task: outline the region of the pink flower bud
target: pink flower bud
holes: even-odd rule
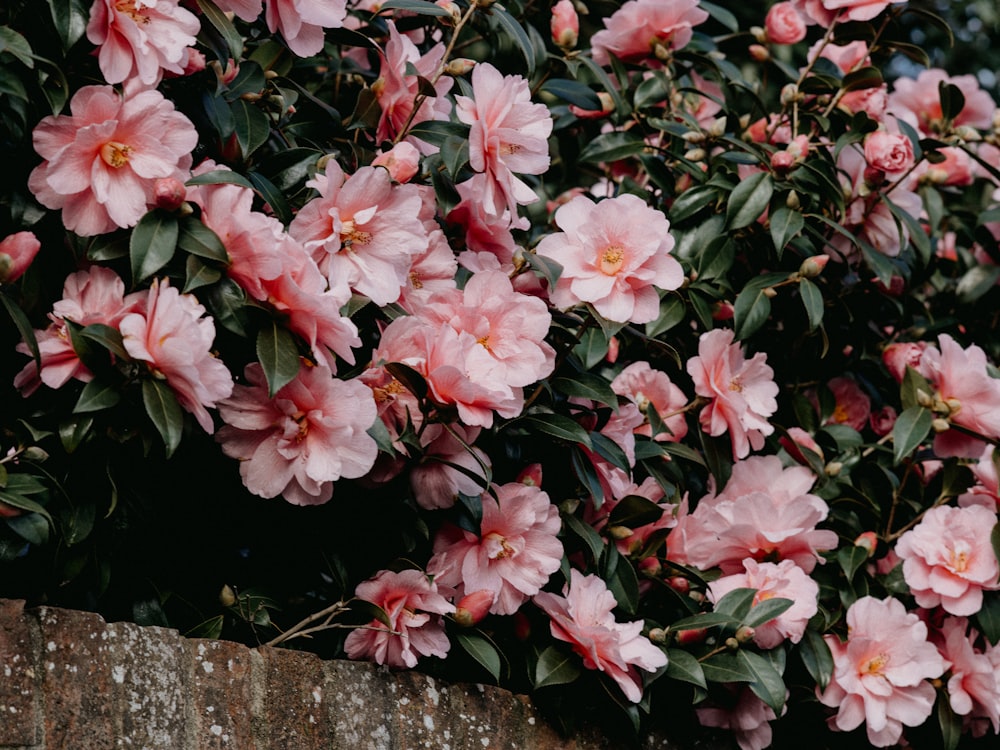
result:
[[[32,262],[40,249],[40,242],[32,231],[22,231],[6,237],[0,242],[0,284],[13,282],[25,272]]]
[[[748,53],[752,59],[758,62],[765,62],[770,59],[770,52],[766,46],[758,44],[751,44],[748,48]]]
[[[687,594],[690,590],[690,581],[686,578],[682,576],[674,576],[666,579],[666,584],[675,591],[681,594]]]
[[[705,639],[707,635],[707,628],[700,628],[698,629],[691,629],[678,631],[675,636],[676,643],[679,645],[696,645],[702,643]]]
[[[608,345],[608,350],[605,356],[606,361],[612,364],[616,362],[619,355],[620,345],[619,341],[617,337],[612,336],[609,340]]]
[[[713,320],[720,321],[732,320],[734,317],[734,307],[732,303],[725,301],[720,301],[715,306],[712,313]]]
[[[553,42],[562,49],[573,49],[577,44],[579,29],[579,19],[572,0],[559,0],[552,9],[551,32]]]
[[[601,109],[597,110],[587,110],[571,104],[568,109],[577,117],[583,119],[596,119],[607,116],[614,111],[614,105],[613,100],[608,92],[600,91],[597,96],[601,103]]]
[[[470,627],[482,621],[488,613],[495,599],[493,592],[488,590],[480,590],[466,595],[457,603],[454,618],[457,623],[464,627]]]
[[[795,461],[803,465],[808,465],[808,461],[800,448],[804,448],[818,455],[822,462],[824,456],[823,451],[813,438],[813,437],[799,427],[792,427],[788,429],[788,435],[779,437],[779,442],[781,445]]]
[[[870,425],[873,431],[881,437],[890,433],[894,426],[897,417],[897,413],[893,407],[887,405],[870,415]]]
[[[518,475],[516,481],[528,486],[541,487],[542,481],[542,465],[539,463],[533,463],[522,470]]]
[[[768,40],[776,44],[793,44],[803,40],[806,35],[807,25],[805,20],[793,2],[779,2],[770,8],[765,19],[765,29],[767,33]]]
[[[874,531],[866,531],[859,535],[854,542],[854,546],[864,548],[867,552],[869,558],[873,556],[877,547],[878,542],[878,538]]]
[[[796,164],[797,160],[794,155],[787,151],[777,151],[771,155],[770,163],[771,167],[775,172],[782,173],[788,172]]]
[[[3,502],[0,502],[0,518],[4,518],[8,519],[17,517],[23,514],[22,510],[14,507]]]
[[[927,345],[923,342],[892,343],[884,349],[882,355],[883,362],[889,371],[898,382],[902,382],[907,366],[918,369],[924,351]]]
[[[830,256],[826,254],[820,254],[805,259],[800,266],[799,273],[803,278],[814,278],[820,274],[824,269],[829,261]]]
[[[882,171],[892,179],[902,176],[914,163],[914,155],[910,139],[903,135],[891,133],[883,130],[877,130],[867,135],[864,142],[864,155],[869,165],[873,168]]]
[[[186,198],[186,188],[184,184],[175,178],[169,177],[157,179],[154,184],[154,204],[159,208],[169,211],[173,211],[179,208]]]
[[[416,174],[419,168],[420,152],[410,143],[403,141],[395,145],[388,151],[381,154],[372,162],[373,166],[381,166],[387,169],[392,179],[399,183],[406,183]]]
[[[446,73],[451,76],[460,76],[465,75],[472,71],[476,64],[474,60],[467,58],[455,58],[448,63],[445,69]]]
[[[756,633],[755,628],[743,624],[735,633],[735,638],[739,644],[746,643],[753,639]]]

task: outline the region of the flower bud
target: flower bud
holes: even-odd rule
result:
[[[579,19],[572,0],[560,0],[552,8],[552,15],[550,24],[552,40],[559,47],[565,50],[572,50],[576,45],[578,40],[579,26]]]
[[[542,483],[542,465],[539,463],[533,463],[524,468],[518,475],[516,481],[527,486],[541,487]]]
[[[769,40],[765,29],[760,26],[750,26],[749,32],[756,42],[760,44],[764,44]]]
[[[456,605],[456,610],[454,614],[454,621],[464,627],[471,627],[482,621],[488,613],[495,599],[493,592],[488,590],[479,590],[464,596]]]
[[[820,254],[818,255],[809,257],[804,260],[800,266],[799,273],[803,278],[814,278],[821,274],[831,257],[826,254]]]
[[[854,546],[866,549],[868,558],[871,558],[874,554],[876,550],[878,542],[878,537],[874,531],[867,531],[860,534],[854,541]]]
[[[935,433],[941,433],[946,431],[950,429],[950,424],[946,419],[940,418],[933,419],[931,424],[932,428]]]
[[[695,645],[704,642],[707,635],[707,628],[700,628],[698,629],[690,629],[678,631],[674,634],[675,642],[679,645]]]
[[[182,182],[172,177],[157,179],[154,184],[154,203],[156,207],[169,211],[176,211],[186,199],[186,187]]]
[[[234,590],[228,585],[224,585],[219,594],[219,601],[222,606],[227,607],[233,606],[237,600]]]
[[[752,59],[758,62],[765,62],[770,59],[771,55],[767,47],[759,44],[751,44],[748,48],[748,53]]]
[[[735,632],[735,639],[741,644],[746,643],[753,639],[755,635],[755,629],[752,627],[747,625],[743,625]]]
[[[13,282],[23,274],[31,264],[40,249],[40,242],[32,231],[22,231],[5,237],[0,243],[0,284]]]
[[[970,126],[966,125],[959,125],[954,130],[955,134],[965,142],[977,142],[982,140],[982,137],[978,131]]]
[[[843,466],[842,462],[834,461],[830,461],[824,468],[824,472],[827,476],[834,477],[838,476],[842,470]]]
[[[787,195],[785,203],[788,208],[796,210],[801,206],[799,195],[795,190],[791,190]]]
[[[609,537],[617,541],[623,540],[633,535],[633,530],[625,526],[617,525],[613,526],[606,527],[606,532]]]
[[[767,298],[772,299],[777,296],[777,291],[772,287],[767,287],[762,290],[762,294]]]
[[[681,594],[688,594],[691,590],[690,585],[690,581],[686,578],[682,576],[674,576],[666,579],[666,584],[675,591]]]
[[[734,637],[730,637],[725,640],[724,644],[727,650],[731,651],[735,651],[739,650],[741,644],[739,640]]]
[[[705,159],[707,155],[704,149],[699,148],[695,148],[688,151],[684,154],[684,158],[691,161],[701,161]]]
[[[707,129],[709,136],[713,138],[718,138],[724,135],[726,131],[727,119],[725,116],[714,119]]]
[[[415,176],[419,168],[420,158],[420,153],[412,144],[403,141],[396,144],[389,150],[376,157],[372,162],[372,166],[381,166],[387,169],[391,178],[398,183],[406,183]]]
[[[23,510],[12,506],[4,502],[0,501],[0,519],[8,519],[17,517],[23,514]]]
[[[957,413],[961,410],[962,406],[962,402],[958,399],[954,398],[949,398],[944,401],[944,404],[948,411],[949,415],[953,415]]]
[[[777,3],[770,8],[765,19],[765,26],[767,39],[776,44],[793,44],[803,40],[807,32],[807,25],[806,20],[792,2],[785,1]]]
[[[447,11],[450,15],[450,19],[455,25],[461,21],[462,13],[460,8],[455,3],[450,0],[436,0],[435,4],[439,7]]]
[[[462,76],[467,74],[472,71],[476,64],[476,61],[466,58],[455,58],[448,63],[445,69],[445,73],[450,76]]]
[[[796,85],[791,83],[784,86],[781,91],[780,100],[783,105],[791,104],[792,103],[800,98],[800,93]]]
[[[653,643],[662,644],[666,643],[668,635],[667,636],[667,631],[661,628],[652,628],[649,632],[648,637]]]
[[[705,133],[698,131],[686,131],[681,137],[685,142],[694,144],[697,143],[703,143],[706,139]]]
[[[620,343],[618,337],[612,336],[608,342],[608,350],[605,356],[605,360],[609,363],[613,364],[616,362],[619,355],[620,347]]]

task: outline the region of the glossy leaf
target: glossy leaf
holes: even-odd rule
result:
[[[238,99],[230,104],[235,124],[235,132],[244,160],[248,159],[251,155],[267,141],[270,136],[270,122],[268,117],[263,111],[252,104],[242,99]]]
[[[759,654],[741,648],[736,655],[738,659],[752,676],[749,685],[754,694],[772,708],[777,716],[781,715],[784,707],[786,695],[786,687],[781,675],[775,668],[771,662]]]
[[[180,443],[183,431],[183,413],[174,393],[164,381],[153,379],[143,380],[142,386],[143,402],[147,413],[163,440],[165,445],[167,459],[172,455]]]
[[[892,430],[894,462],[898,464],[920,446],[931,430],[933,419],[933,414],[929,409],[916,405],[904,410],[897,418]]]
[[[66,52],[82,38],[86,30],[90,14],[89,12],[90,4],[83,0],[47,0],[55,27],[61,43],[62,51]]]
[[[73,410],[74,413],[83,413],[103,410],[117,405],[121,399],[121,395],[118,389],[113,386],[94,379],[85,385]]]
[[[240,174],[231,170],[225,170],[221,169],[208,172],[191,178],[184,183],[189,186],[200,185],[223,184],[233,184],[253,190],[253,185],[247,178]]]
[[[803,305],[806,312],[810,331],[814,330],[822,323],[824,312],[824,302],[822,294],[818,287],[813,282],[806,278],[802,278],[799,283],[799,290]]]
[[[261,328],[256,341],[256,352],[267,381],[271,399],[283,387],[295,378],[300,368],[300,357],[294,336],[276,321],[272,320]]]
[[[781,205],[769,216],[769,227],[771,236],[779,256],[791,240],[803,229],[805,221],[801,212]]]
[[[499,682],[501,670],[501,661],[500,656],[495,646],[483,636],[473,633],[460,631],[455,634],[455,640],[462,648],[469,655],[485,669],[493,677],[495,681]]]
[[[222,271],[216,267],[207,264],[195,255],[189,255],[185,267],[186,274],[183,292],[188,293],[198,288],[216,283],[222,278]]]
[[[197,4],[203,15],[216,30],[227,44],[230,55],[235,61],[242,58],[243,41],[227,15],[221,11],[217,5],[211,0],[196,0]]]
[[[528,35],[524,28],[507,10],[504,6],[495,2],[490,9],[490,13],[496,24],[513,42],[523,57],[526,64],[526,72],[529,77],[535,72],[535,61],[534,48]]]
[[[426,15],[442,17],[450,17],[450,12],[427,0],[388,0],[379,5],[379,12],[390,10],[401,10],[420,15]]]
[[[550,646],[541,653],[537,662],[534,675],[534,685],[536,689],[549,686],[570,683],[576,680],[581,674],[578,657],[570,653],[564,652],[554,647]]]
[[[550,381],[554,390],[569,396],[591,400],[610,407],[617,412],[618,397],[611,388],[610,383],[605,379],[597,375],[587,372],[578,372],[569,377],[562,377],[554,378]]]
[[[545,81],[540,90],[554,95],[585,110],[600,111],[602,108],[602,104],[596,93],[586,85],[578,81],[566,79],[552,78]]]
[[[979,629],[992,646],[996,646],[1000,641],[1000,593],[993,591],[984,592],[983,605],[975,617]]]
[[[727,227],[731,230],[743,228],[758,220],[769,205],[774,189],[773,180],[768,172],[759,172],[741,181],[733,190],[728,201],[726,217]]]
[[[697,658],[685,650],[677,648],[667,650],[668,661],[666,673],[671,678],[696,685],[703,688],[707,688],[707,684],[703,669]]]
[[[166,265],[175,254],[179,233],[178,221],[174,216],[158,209],[154,209],[143,216],[133,230],[130,240],[129,249],[133,279],[137,283],[147,279]]]
[[[508,427],[516,426],[537,433],[543,434],[572,443],[582,444],[588,448],[593,448],[589,432],[577,422],[571,418],[560,414],[549,413],[530,415],[516,419],[508,423]]]
[[[563,514],[563,521],[566,527],[586,544],[591,554],[591,557],[596,561],[600,559],[604,551],[605,546],[605,542],[602,538],[591,526],[572,514]]]
[[[743,660],[734,654],[724,652],[712,656],[700,662],[705,676],[708,681],[723,683],[740,682],[750,682],[756,680],[756,675]]]
[[[648,524],[654,523],[662,518],[664,511],[660,506],[644,497],[637,495],[627,495],[619,501],[609,515],[608,520],[608,526],[624,526],[631,529],[635,529]]]
[[[775,597],[775,598],[763,600],[752,606],[751,611],[743,618],[743,624],[752,627],[757,627],[768,622],[788,610],[795,603],[789,599]]]
[[[608,162],[617,161],[642,153],[646,146],[644,139],[639,134],[631,131],[619,131],[602,134],[590,141],[580,152],[579,159],[583,162]]]
[[[0,300],[18,331],[22,339],[28,347],[37,367],[41,368],[41,358],[38,344],[33,327],[22,309],[0,288]]]
[[[230,259],[223,243],[216,233],[199,220],[191,216],[180,219],[177,246],[182,250],[196,256],[221,263],[228,264]]]

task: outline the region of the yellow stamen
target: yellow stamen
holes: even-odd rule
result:
[[[604,249],[600,261],[600,271],[606,275],[614,275],[618,273],[624,264],[625,256],[624,250],[621,246],[615,245],[611,245]]]
[[[130,156],[134,150],[131,146],[115,141],[109,141],[102,146],[100,150],[100,156],[105,163],[114,168],[121,168],[127,164]]]

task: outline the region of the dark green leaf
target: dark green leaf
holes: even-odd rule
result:
[[[583,55],[577,59],[581,63],[592,73],[608,94],[612,97],[614,104],[614,111],[619,118],[627,117],[632,110],[627,106],[620,93],[620,87],[611,80],[604,68],[600,66],[588,55]]]
[[[703,688],[707,688],[705,676],[700,663],[693,655],[682,649],[675,649],[667,650],[668,662],[666,673],[668,677],[693,684]]]
[[[982,606],[975,617],[979,629],[992,646],[996,646],[1000,640],[1000,592],[990,591],[984,593]]]
[[[605,546],[602,575],[614,597],[618,605],[623,611],[632,616],[636,616],[639,597],[638,578],[630,561],[619,553],[616,545],[612,543]]]
[[[553,78],[548,80],[541,86],[540,90],[554,95],[585,110],[602,110],[602,104],[596,93],[586,85],[574,80]]]
[[[701,254],[699,259],[698,278],[703,281],[727,276],[735,260],[736,250],[735,244],[729,235],[721,235],[710,241]]]
[[[853,580],[854,576],[857,571],[868,559],[868,553],[866,549],[861,546],[853,546],[843,547],[837,551],[837,559],[848,580]]]
[[[674,294],[670,294],[663,297],[660,304],[660,313],[657,319],[646,324],[645,333],[649,338],[654,338],[673,328],[685,319],[687,310],[681,297]]]
[[[865,89],[877,88],[883,84],[884,80],[880,71],[876,67],[868,66],[852,71],[845,75],[841,83],[841,88],[846,92]]]
[[[270,135],[270,122],[268,116],[260,109],[245,100],[239,99],[230,104],[235,123],[235,132],[244,160],[248,159],[256,150],[266,142]]]
[[[588,372],[579,372],[570,377],[562,377],[554,378],[550,381],[554,390],[569,396],[592,400],[611,407],[616,411],[618,407],[618,397],[614,392],[606,379]]]
[[[965,98],[959,87],[953,84],[942,80],[938,85],[939,94],[943,119],[947,121],[952,121],[961,113],[965,106]]]
[[[0,54],[8,53],[15,57],[24,65],[30,69],[34,67],[34,61],[32,55],[32,50],[30,45],[23,35],[8,26],[0,26]]]
[[[39,348],[33,327],[23,311],[4,291],[0,288],[0,299],[23,340],[31,353],[37,367],[41,369],[41,360]]]
[[[258,172],[250,171],[246,175],[253,185],[255,190],[261,197],[274,214],[282,223],[287,225],[293,217],[290,207],[283,193],[276,188],[268,179]]]
[[[441,146],[450,135],[468,140],[469,135],[469,126],[464,124],[445,121],[429,120],[410,127],[409,135],[437,146]]]
[[[129,247],[133,279],[136,284],[150,277],[170,261],[175,252],[179,233],[178,223],[176,217],[158,209],[154,209],[143,216],[133,230]]]
[[[786,687],[781,675],[769,661],[759,654],[742,649],[736,653],[737,658],[754,677],[749,681],[749,686],[756,696],[772,708],[777,716],[781,716],[784,705],[786,694]]]
[[[803,305],[806,311],[809,324],[809,330],[811,331],[818,327],[822,322],[824,313],[824,302],[822,294],[818,287],[811,281],[806,278],[802,278],[799,283],[799,290]]]
[[[702,667],[705,678],[709,681],[721,683],[742,682],[753,682],[757,676],[749,667],[745,661],[730,653],[718,653],[701,662]]]
[[[594,452],[599,456],[609,463],[627,473],[631,468],[627,457],[623,449],[614,441],[598,431],[592,431],[590,434]]]
[[[167,458],[173,455],[181,440],[183,429],[183,412],[173,392],[164,380],[147,379],[142,382],[143,401],[146,411],[164,442]]]
[[[90,434],[90,430],[93,425],[93,417],[87,416],[83,417],[70,419],[60,423],[58,430],[61,442],[65,451],[69,454],[73,454],[76,450]]]
[[[753,605],[753,601],[758,592],[756,588],[739,588],[729,592],[716,602],[713,609],[716,613],[730,615],[741,622],[745,621]]]
[[[636,495],[628,495],[621,500],[610,513],[608,519],[608,526],[623,526],[633,529],[658,521],[662,516],[664,511],[661,507],[644,497]]]
[[[892,436],[894,452],[894,462],[898,464],[920,446],[931,430],[933,418],[933,413],[929,409],[916,405],[904,410],[898,417],[892,429]]]
[[[230,279],[222,279],[219,283],[209,287],[206,299],[216,323],[239,336],[247,337],[247,327],[245,307],[246,299],[245,293],[240,286]]]
[[[900,387],[900,396],[902,405],[905,410],[918,406],[921,392],[928,397],[933,394],[935,390],[925,378],[911,366],[907,365]]]
[[[578,659],[575,655],[564,652],[554,647],[550,646],[543,651],[539,657],[535,670],[534,679],[534,685],[535,689],[549,686],[570,683],[577,679],[581,672]]]
[[[611,162],[623,159],[640,153],[644,150],[646,145],[642,136],[630,130],[606,133],[598,136],[589,142],[580,152],[579,157],[580,162]]]
[[[942,735],[942,750],[954,750],[958,747],[963,729],[963,720],[951,707],[947,692],[942,690],[937,693],[937,717]]]
[[[768,206],[772,196],[774,187],[770,174],[765,172],[758,172],[740,182],[733,190],[728,200],[726,220],[728,229],[732,230],[745,227],[758,220]]]
[[[539,433],[572,443],[579,443],[589,448],[593,448],[590,435],[580,424],[571,418],[560,414],[549,413],[530,415],[513,420],[507,424],[507,427],[517,426],[535,433]]]
[[[297,376],[300,366],[300,357],[294,336],[276,321],[272,320],[261,328],[256,341],[256,352],[269,386],[269,395],[272,399],[278,391]]]
[[[735,337],[741,341],[754,334],[768,319],[771,309],[771,300],[764,291],[768,288],[753,284],[749,284],[737,297],[734,307]]]
[[[649,106],[661,105],[670,97],[672,88],[666,74],[660,71],[652,71],[650,75],[637,86],[633,99],[634,106],[637,110]]]
[[[498,683],[500,678],[501,664],[500,656],[495,646],[483,636],[472,633],[459,631],[455,634],[455,638],[461,648],[480,664]]]
[[[21,493],[13,491],[9,488],[0,490],[0,502],[27,512],[40,515],[51,523],[52,519],[45,507]]]
[[[721,6],[706,0],[701,0],[699,7],[709,13],[710,16],[724,26],[731,32],[735,33],[739,31],[739,22],[735,15],[727,9]]]
[[[128,352],[124,348],[122,336],[119,330],[107,325],[98,323],[89,325],[82,329],[79,333],[80,336],[96,343],[116,356],[125,359],[129,357]]]
[[[30,543],[37,545],[45,544],[48,540],[49,534],[49,523],[38,513],[31,513],[13,518],[7,519],[6,523],[9,528]]]
[[[191,216],[180,219],[177,246],[186,252],[216,262],[228,264],[230,260],[224,245],[216,233],[199,220]]]
[[[86,3],[82,0],[47,0],[53,21],[60,40],[63,52],[67,52],[84,35],[89,18],[89,9],[90,3]]]
[[[196,0],[202,13],[221,36],[228,46],[231,57],[235,60],[240,60],[243,56],[243,40],[226,14],[222,12],[212,0]]]
[[[231,170],[219,169],[189,179],[185,184],[189,186],[200,185],[223,184],[235,184],[252,190],[254,186],[247,178],[240,174]]]
[[[962,276],[956,288],[956,292],[963,303],[968,304],[974,302],[992,289],[1000,278],[1000,266],[994,265],[976,265],[971,268]]]
[[[600,479],[590,458],[579,447],[574,446],[571,451],[571,464],[575,475],[584,489],[591,495],[595,509],[599,509],[604,501],[604,494]]]
[[[68,509],[61,517],[61,528],[67,546],[72,546],[86,539],[93,529],[96,513],[96,507],[89,503],[82,503]]]
[[[802,229],[804,225],[804,220],[802,212],[781,206],[770,214],[769,225],[771,236],[779,256],[787,245]]]
[[[821,690],[825,690],[833,673],[834,665],[832,656],[829,646],[821,635],[812,629],[807,629],[799,645],[799,652],[804,665],[811,676]]]
[[[535,63],[534,48],[527,34],[521,24],[499,3],[494,3],[490,9],[491,16],[497,24],[515,44],[525,60],[526,66],[526,72],[529,77],[534,73]]]
[[[427,0],[388,0],[379,5],[379,13],[389,10],[402,10],[421,15],[427,15],[443,17],[450,17],[450,12]]]
[[[456,136],[448,136],[442,145],[440,150],[442,159],[448,172],[452,179],[457,181],[459,174],[469,161],[469,144],[468,139]]]
[[[565,513],[562,516],[565,526],[585,543],[588,547],[595,562],[600,559],[603,553],[605,547],[605,543],[602,537],[590,526],[572,514]]]
[[[795,603],[792,600],[776,597],[771,599],[765,599],[754,605],[752,607],[748,615],[743,619],[743,624],[752,627],[757,627],[768,622],[786,611]]]
[[[222,278],[222,272],[216,267],[207,264],[198,257],[190,254],[187,259],[185,268],[186,272],[185,283],[183,290],[184,293],[189,293],[195,289],[216,283]]]
[[[382,624],[387,628],[391,630],[393,626],[391,620],[388,615],[382,608],[375,604],[366,600],[356,599],[350,602],[350,607],[353,612],[358,612],[367,622],[376,621]]]
[[[671,630],[675,632],[683,630],[694,630],[719,626],[737,626],[741,623],[741,619],[729,614],[713,612],[708,612],[695,615],[678,620],[671,624]]]
[[[94,379],[85,385],[73,409],[73,413],[83,413],[103,410],[115,406],[121,400],[121,393],[113,386]]]

